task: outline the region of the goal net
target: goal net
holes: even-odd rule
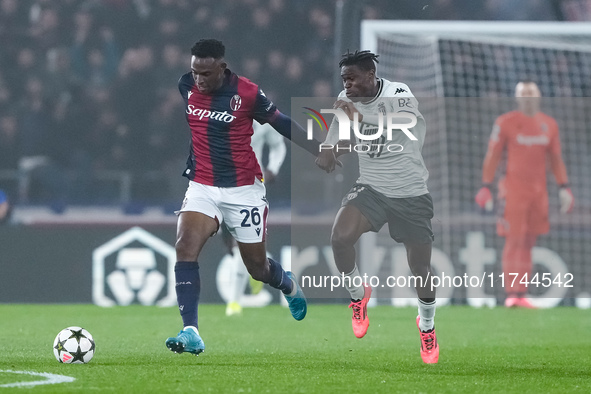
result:
[[[476,305],[494,305],[504,297],[504,290],[498,282],[504,239],[496,235],[495,214],[485,214],[474,204],[474,197],[481,184],[482,165],[493,123],[498,116],[515,108],[514,89],[518,80],[529,79],[537,82],[543,94],[542,110],[556,119],[560,128],[563,155],[575,199],[575,211],[565,215],[559,213],[558,189],[552,173],[548,169],[548,180],[550,233],[539,238],[533,251],[534,273],[549,273],[555,282],[550,286],[530,285],[529,290],[539,306],[571,305],[579,298],[587,299],[591,290],[591,266],[588,262],[591,251],[591,139],[589,128],[591,113],[591,25],[584,23],[440,22],[364,21],[362,25],[361,47],[379,54],[378,75],[394,81],[406,82],[418,99],[427,120],[428,130],[423,149],[423,156],[430,172],[429,188],[435,202],[436,215],[433,224],[436,239],[432,262],[435,271],[487,278],[478,288],[468,285],[440,291],[439,295],[443,300]],[[407,272],[405,250],[392,242],[386,231],[362,238],[360,262],[370,271],[399,275]],[[381,296],[403,304],[413,297],[412,289],[379,289]],[[389,252],[380,262],[374,259],[376,248],[386,248]],[[497,180],[502,169],[497,170]]]

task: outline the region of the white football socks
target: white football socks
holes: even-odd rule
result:
[[[364,297],[365,290],[363,285],[359,286],[355,286],[354,283],[358,284],[363,282],[357,266],[356,264],[355,267],[349,274],[345,274],[345,279],[344,283],[345,287],[351,295],[351,299],[356,300],[360,300]],[[360,279],[354,279],[358,277]]]
[[[288,295],[286,296],[293,297],[297,294],[298,286],[294,279],[290,279],[292,280],[292,290],[290,294],[286,294]]]
[[[183,331],[187,331],[187,329],[192,329],[198,336],[199,334],[199,332],[197,328],[193,326],[187,326],[183,328]]]
[[[238,248],[236,245],[233,249],[233,255],[231,259],[229,278],[229,290],[230,288],[228,303],[236,303],[241,304],[241,299],[245,292],[246,287],[249,280],[249,274],[246,267],[243,262]]]
[[[430,303],[426,303],[419,299],[418,300],[418,311],[420,318],[419,323],[419,327],[421,331],[428,331],[434,328],[434,319],[436,308],[436,300]]]

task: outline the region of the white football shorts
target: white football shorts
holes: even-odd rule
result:
[[[176,215],[186,211],[200,212],[216,220],[220,223],[224,221],[233,237],[239,242],[246,243],[257,243],[265,240],[267,228],[267,219],[269,207],[266,197],[266,188],[260,180],[255,179],[255,184],[228,188],[205,185],[190,180],[180,211],[176,211]]]

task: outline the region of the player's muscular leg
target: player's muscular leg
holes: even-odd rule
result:
[[[331,236],[331,242],[336,265],[340,272],[348,274],[355,268],[355,262],[356,254],[354,246],[357,241],[362,234],[371,230],[371,225],[365,216],[354,206],[350,205],[346,205],[339,210],[334,223]]]
[[[218,230],[219,224],[216,220],[202,213],[186,211],[180,213],[177,225],[177,238],[175,246],[176,251],[177,261],[194,261],[196,262],[204,244]]]
[[[419,288],[418,283],[416,289],[418,297],[424,300],[427,299],[435,298],[435,290],[430,287],[430,279],[432,275],[431,268],[431,261],[432,243],[417,243],[405,242],[404,244],[406,249],[409,266],[413,275],[418,276],[422,278],[423,286]]]
[[[244,263],[250,275],[256,280],[266,283],[268,283],[271,277],[270,266],[266,254],[266,246],[265,242],[255,243],[244,243],[238,242],[238,246]]]

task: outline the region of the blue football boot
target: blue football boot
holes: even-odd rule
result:
[[[284,294],[289,306],[290,311],[292,315],[295,319],[299,321],[305,318],[307,311],[307,302],[304,294],[295,277],[292,272],[288,271],[287,274],[294,284],[296,286],[297,290],[294,296],[289,296]]]
[[[197,356],[206,349],[203,341],[200,337],[195,330],[189,327],[185,330],[181,330],[177,336],[168,338],[165,343],[168,349],[176,353],[180,353],[187,352],[193,354]]]

